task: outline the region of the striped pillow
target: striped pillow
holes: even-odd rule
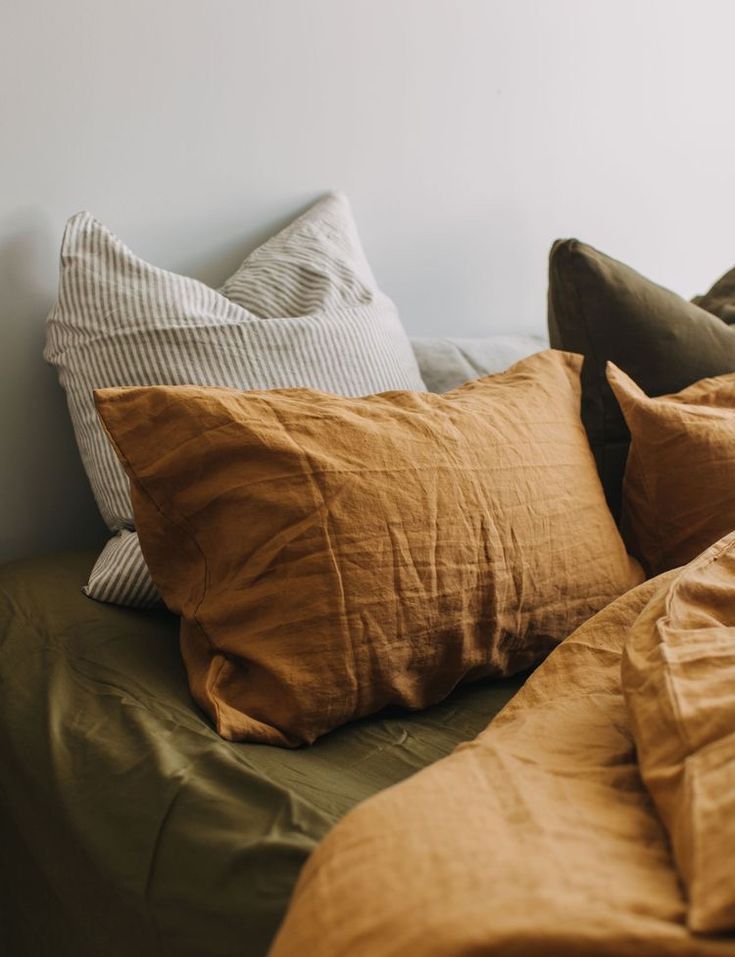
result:
[[[157,269],[137,257],[91,215],[82,211],[68,222],[62,242],[59,297],[49,316],[44,357],[56,367],[65,391],[80,452],[101,514],[113,533],[92,571],[85,593],[98,600],[143,607],[159,602],[135,533],[128,483],[97,417],[91,392],[103,387],[189,384],[251,389],[309,387],[353,397],[393,389],[425,390],[417,364],[393,303],[378,288],[364,254],[346,197],[332,193],[255,251],[219,291],[193,279]]]

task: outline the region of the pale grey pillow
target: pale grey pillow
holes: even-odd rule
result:
[[[503,371],[518,360],[549,347],[546,336],[524,335],[498,335],[479,338],[413,338],[411,341],[427,390],[439,393],[448,391],[471,379]]]
[[[250,389],[308,387],[354,396],[395,389],[425,390],[417,364],[393,303],[379,290],[364,254],[347,199],[341,194],[331,194],[250,255],[219,292],[195,280],[154,267],[139,258],[87,212],[77,214],[68,222],[62,244],[59,298],[48,319],[45,358],[55,365],[66,394],[78,445],[100,511],[113,534],[95,565],[85,590],[94,599],[146,607],[159,600],[142,555],[135,531],[128,482],[96,415],[92,392],[101,387],[191,384]]]

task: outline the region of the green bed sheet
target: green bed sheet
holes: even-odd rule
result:
[[[432,763],[481,730],[519,687],[523,678],[465,686],[445,702],[421,713],[389,713],[338,729],[310,747],[294,751],[222,741],[191,700],[178,650],[177,618],[165,612],[142,612],[98,604],[80,594],[94,555],[77,553],[17,563],[0,567],[0,790],[3,939],[10,944],[9,957],[102,957],[195,957],[263,957],[284,913],[293,885],[307,856],[332,825],[353,805]]]

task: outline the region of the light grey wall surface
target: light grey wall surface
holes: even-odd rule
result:
[[[350,195],[374,270],[413,334],[483,335],[489,332],[544,332],[547,247],[558,235],[578,235],[687,295],[703,290],[735,260],[731,223],[735,143],[732,120],[732,45],[735,5],[727,0],[400,0],[3,0],[0,14],[0,559],[93,541],[103,533],[82,474],[58,386],[41,359],[44,320],[56,288],[58,247],[65,218],[87,207],[142,257],[217,285],[252,247],[328,188],[340,187]]]

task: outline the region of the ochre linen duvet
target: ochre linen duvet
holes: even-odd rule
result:
[[[682,709],[667,732],[677,744],[673,754],[640,741],[649,773],[672,759],[675,766],[720,733],[727,737],[734,682],[713,681],[714,659],[732,670],[733,629],[727,631],[735,602],[735,533],[684,569],[667,573],[632,590],[586,623],[555,651],[483,733],[441,761],[367,801],[347,815],[320,845],[303,871],[270,957],[490,957],[522,957],[735,955],[735,936],[696,935],[687,925],[697,927],[696,885],[686,889],[690,873],[677,871],[666,828],[641,778],[629,706],[648,730],[659,709],[626,702],[621,683],[621,657],[628,640],[634,643],[626,670],[637,674],[636,694],[641,695],[641,654],[653,661],[651,689],[677,656],[677,641],[688,642],[687,667],[678,674],[688,682],[687,695],[676,698]],[[730,788],[703,807],[692,802],[690,829],[704,818],[708,828],[691,831],[709,836],[704,872],[720,874],[720,898],[732,894],[735,859],[732,848],[734,776],[717,767],[718,780]],[[681,777],[657,783],[675,805],[682,781],[694,789],[715,779],[690,776],[687,766]],[[705,683],[707,711],[691,688],[700,676]],[[713,920],[729,913],[719,898]],[[654,621],[640,612],[661,606]],[[666,807],[655,789],[657,807]],[[700,791],[712,800],[712,787]]]

